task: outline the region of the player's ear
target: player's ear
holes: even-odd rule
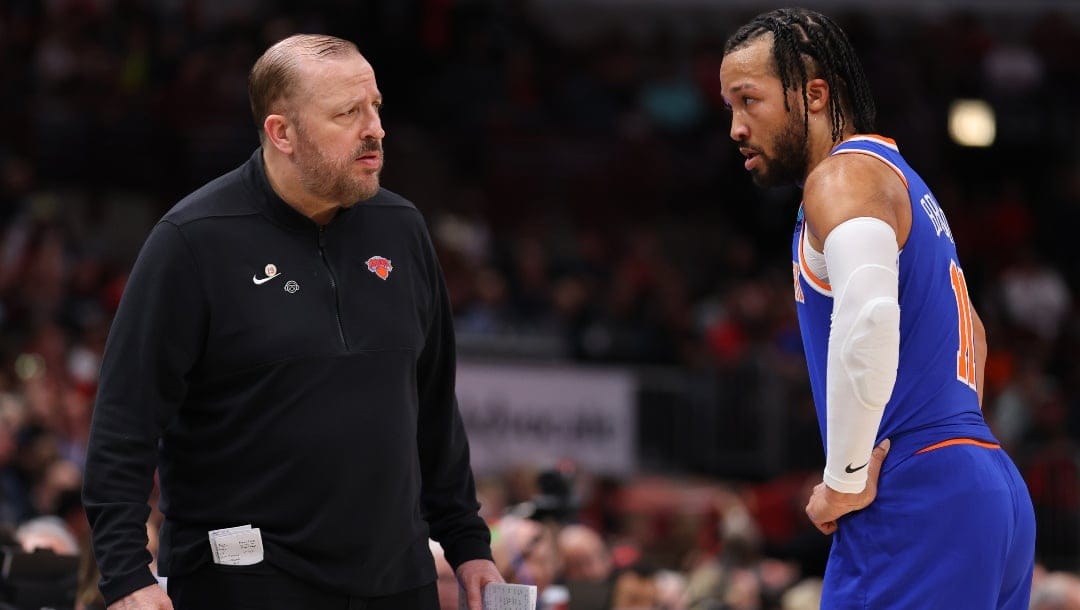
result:
[[[831,94],[828,82],[820,78],[815,78],[808,81],[806,85],[806,96],[809,112],[813,113],[817,112],[821,112],[827,109],[829,98]]]
[[[263,128],[267,142],[284,154],[291,154],[293,151],[293,139],[295,136],[295,128],[286,116],[279,114],[270,114],[264,119]]]

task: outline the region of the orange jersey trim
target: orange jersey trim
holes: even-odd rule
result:
[[[858,153],[867,155],[878,159],[890,167],[898,176],[904,184],[905,188],[909,188],[909,183],[901,170],[893,163],[887,159],[873,152],[864,150],[849,150],[836,151],[834,146],[834,151],[830,154],[839,154]],[[859,134],[842,141],[837,147],[845,143],[853,141],[866,140],[875,141],[888,147],[897,152],[900,152],[894,139],[875,134]]]
[[[923,448],[916,452],[916,455],[925,453],[946,447],[960,445],[972,445],[987,449],[1001,449],[1000,444],[993,443],[967,438],[958,438],[944,441]]]
[[[898,150],[898,147],[895,140],[878,134],[859,134],[841,142],[842,143],[853,140],[866,139],[876,140]]]
[[[907,179],[899,168],[893,163],[884,157],[873,152],[864,150],[850,149],[846,149],[833,153],[833,155],[848,154],[861,154],[873,157],[884,163],[893,170],[900,179],[906,188],[909,188],[909,184]]]

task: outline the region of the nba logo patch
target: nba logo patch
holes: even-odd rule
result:
[[[373,256],[366,261],[367,269],[371,272],[376,274],[381,280],[387,280],[391,271],[393,270],[391,260],[380,256]]]

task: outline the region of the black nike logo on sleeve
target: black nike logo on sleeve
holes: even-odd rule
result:
[[[867,462],[860,466],[853,468],[850,463],[845,467],[845,471],[850,474],[850,473],[854,473],[858,471],[867,466],[869,462]]]

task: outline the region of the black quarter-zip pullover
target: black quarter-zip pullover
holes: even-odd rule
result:
[[[134,266],[107,340],[87,459],[84,498],[107,603],[154,582],[147,565],[145,526],[155,466],[159,466],[163,522],[158,563],[162,575],[186,574],[211,561],[208,530],[248,524],[261,529],[266,561],[315,585],[353,596],[385,596],[434,581],[435,575],[427,538],[441,541],[452,565],[490,556],[489,533],[478,512],[466,438],[454,394],[455,355],[451,312],[443,278],[422,216],[410,202],[384,189],[320,227],[278,198],[266,177],[260,149],[248,161],[182,200],[153,228]]]

